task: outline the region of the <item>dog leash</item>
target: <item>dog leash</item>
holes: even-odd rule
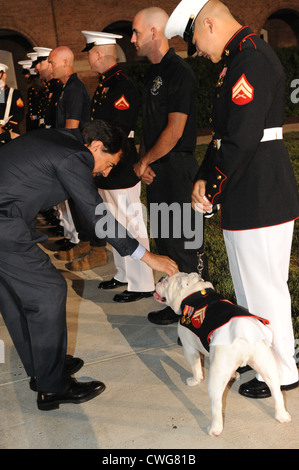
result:
[[[204,252],[200,253],[199,251],[197,254],[198,258],[198,262],[197,269],[198,273],[202,280],[203,280],[202,275],[202,274],[204,267],[204,262],[202,258],[204,256]]]

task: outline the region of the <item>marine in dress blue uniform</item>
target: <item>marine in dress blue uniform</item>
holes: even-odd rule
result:
[[[35,62],[35,67],[44,86],[40,102],[40,108],[38,118],[38,127],[41,128],[45,127],[50,128],[56,126],[56,111],[59,99],[61,95],[63,86],[60,80],[53,78],[52,74],[49,68],[48,58],[52,49],[41,47],[33,47],[37,54],[37,58]]]
[[[138,160],[134,137],[134,133],[140,108],[141,101],[138,90],[132,81],[117,62],[117,49],[116,40],[123,36],[102,32],[82,31],[86,39],[86,45],[82,52],[88,52],[91,69],[99,72],[99,83],[93,95],[91,102],[91,120],[98,119],[104,119],[121,127],[128,137],[130,151],[125,159],[112,169],[107,178],[101,176],[95,177],[95,182],[104,201],[112,205],[118,217],[122,217],[122,222],[125,226],[129,222],[125,208],[134,207],[137,222],[137,216],[139,229],[137,239],[149,249],[147,229],[143,220],[143,215],[140,198],[141,183],[134,170],[134,165]],[[109,289],[122,285],[127,285],[127,289],[123,292],[115,295],[112,300],[119,302],[129,302],[138,300],[152,295],[154,288],[154,280],[152,270],[147,266],[128,257],[120,257],[116,250],[113,250],[114,261],[117,271],[112,280],[100,282],[99,289]],[[76,270],[89,266],[92,261],[91,257],[93,251],[81,260],[75,261],[70,265],[70,269]],[[89,239],[90,234],[85,234],[81,231],[80,235],[85,239]],[[97,245],[97,240],[91,240],[91,246]],[[125,205],[119,202],[125,200]]]
[[[298,385],[298,372],[294,358],[294,340],[291,316],[291,305],[287,282],[294,220],[299,216],[299,205],[295,177],[283,139],[285,77],[282,65],[271,47],[260,38],[247,26],[240,26],[222,2],[214,1],[183,0],[173,12],[165,30],[167,37],[179,35],[189,43],[189,52],[207,56],[215,63],[222,60],[223,68],[218,81],[213,102],[211,121],[213,130],[213,139],[198,173],[193,195],[194,201],[204,203],[203,193],[211,205],[221,204],[221,222],[238,304],[248,309],[252,313],[269,319],[274,335],[273,351],[275,355],[280,375],[281,385],[285,389],[293,388]],[[240,393],[248,397],[259,398],[270,396],[270,391],[258,375],[254,380],[240,386]]]
[[[3,145],[11,140],[11,136],[10,131],[16,134],[20,135],[20,128],[19,126],[24,117],[24,103],[22,97],[18,89],[13,89],[7,86],[6,81],[8,66],[1,63],[0,66],[0,127],[1,131],[0,136],[0,145]]]

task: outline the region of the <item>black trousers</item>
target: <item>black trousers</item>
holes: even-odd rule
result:
[[[0,310],[8,330],[28,376],[35,376],[38,390],[46,392],[62,392],[67,386],[69,379],[64,372],[64,366],[67,347],[66,309],[67,286],[65,280],[59,272],[52,264],[47,254],[32,241],[26,242],[27,234],[20,243],[15,244],[15,251],[0,251]]]
[[[147,186],[147,201],[151,226],[152,231],[157,249],[159,254],[168,256],[177,263],[180,271],[188,273],[194,272],[198,272],[198,266],[199,256],[203,256],[204,266],[202,273],[203,278],[209,280],[208,265],[207,259],[204,253],[204,218],[195,213],[191,206],[191,198],[193,187],[193,182],[198,169],[198,165],[195,157],[192,153],[178,152],[171,152],[160,160],[150,165],[156,174],[153,183]],[[161,205],[164,202],[169,208],[174,204],[174,212],[170,210],[165,212],[162,209],[158,218],[156,216],[156,211],[157,205]],[[188,237],[197,230],[196,237],[190,238]],[[187,244],[194,241],[192,248],[187,248]],[[201,239],[201,243],[195,243],[196,239]],[[201,237],[198,231],[201,231]]]

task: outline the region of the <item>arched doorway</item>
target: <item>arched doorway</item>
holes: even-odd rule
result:
[[[135,62],[140,60],[136,53],[135,46],[131,43],[132,29],[132,22],[130,21],[121,20],[110,24],[109,26],[105,27],[103,31],[105,32],[119,34],[123,36],[123,38],[117,41],[118,44],[122,50],[124,54],[120,58],[120,62],[125,62],[130,63]]]
[[[288,9],[283,9],[276,12],[269,17],[266,22],[263,28],[267,32],[267,36],[269,44],[273,47],[284,47],[299,46],[299,11],[296,11]]]

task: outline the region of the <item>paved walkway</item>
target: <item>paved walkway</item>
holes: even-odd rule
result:
[[[254,377],[253,370],[244,374],[239,382],[231,382],[225,392],[223,401],[224,405],[225,425],[222,435],[216,439],[208,436],[206,429],[211,420],[210,402],[206,387],[206,379],[197,387],[187,387],[185,382],[190,373],[181,348],[177,344],[176,325],[161,327],[148,323],[147,312],[161,308],[152,297],[130,304],[116,304],[112,299],[115,292],[100,291],[97,287],[100,280],[110,279],[115,273],[111,252],[107,267],[76,273],[67,270],[64,263],[54,257],[54,239],[50,239],[45,248],[50,257],[66,278],[69,291],[67,309],[68,313],[69,353],[83,358],[86,364],[75,376],[81,380],[100,379],[108,386],[102,395],[82,405],[61,405],[59,410],[44,413],[38,410],[36,404],[36,394],[29,389],[29,382],[1,317],[0,322],[0,347],[4,344],[5,362],[0,364],[0,449],[92,449],[111,450],[111,456],[118,455],[115,449],[128,450],[142,449],[150,455],[153,449],[169,449],[174,454],[179,450],[191,454],[201,449],[299,449],[299,388],[284,393],[287,408],[292,416],[292,423],[280,424],[274,420],[273,398],[261,400],[246,399],[238,394],[239,384]],[[291,124],[284,127],[284,132],[299,131],[299,124]],[[205,358],[204,365],[205,378],[208,372],[209,361]],[[200,137],[200,144],[211,141],[209,137]],[[158,279],[161,273],[156,273]]]
[[[261,400],[246,399],[238,394],[238,386],[244,381],[250,380],[254,375],[253,371],[245,373],[239,382],[231,382],[224,393],[225,429],[219,438],[210,437],[206,430],[211,418],[210,402],[206,387],[206,379],[198,387],[188,387],[185,383],[190,371],[184,358],[182,348],[177,345],[176,325],[161,327],[148,323],[147,312],[161,308],[152,297],[130,304],[116,304],[112,299],[115,292],[100,291],[97,287],[100,280],[110,279],[115,273],[112,256],[109,252],[109,264],[105,267],[74,274],[67,270],[64,263],[54,258],[54,240],[49,240],[45,248],[50,257],[66,278],[69,292],[67,308],[68,314],[69,352],[84,359],[85,365],[75,376],[81,380],[100,379],[107,387],[102,395],[82,405],[64,404],[58,410],[43,412],[38,410],[36,404],[36,394],[29,389],[29,382],[6,329],[0,316],[0,337],[5,347],[5,362],[0,365],[0,449],[102,449],[102,454],[97,454],[100,464],[104,450],[111,450],[111,456],[122,454],[115,449],[128,450],[134,455],[134,450],[141,449],[148,454],[153,454],[153,450],[168,449],[167,453],[175,454],[180,449],[191,455],[200,449],[297,449],[299,444],[299,388],[284,393],[287,407],[292,416],[292,423],[280,424],[274,420],[273,398]],[[209,364],[207,358],[204,362],[204,373],[207,377]]]

